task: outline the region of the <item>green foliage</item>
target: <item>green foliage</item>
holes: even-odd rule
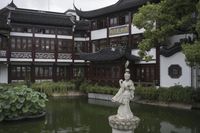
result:
[[[192,98],[193,90],[192,88],[179,86],[172,86],[174,87],[164,88],[160,88],[159,91],[159,99],[157,100],[161,101],[170,102],[187,103],[191,103],[193,100]]]
[[[191,87],[173,86],[168,88],[164,88],[146,87],[138,86],[135,91],[135,95],[139,97],[140,99],[145,100],[155,101],[170,102],[185,103],[200,102],[200,91],[196,91],[192,88]],[[119,88],[115,88],[107,86],[100,86],[96,84],[95,85],[85,82],[83,82],[80,87],[80,91],[87,93],[92,93],[111,94],[116,94]]]
[[[200,64],[200,41],[196,41],[194,44],[190,45],[191,44],[186,44],[182,45],[183,52],[185,55],[188,63],[192,66],[197,65],[195,64]]]
[[[73,82],[75,86],[74,87],[75,90],[79,90],[81,85],[84,81],[84,77],[82,76],[79,77],[73,81]]]
[[[158,90],[154,87],[144,87],[138,86],[140,87],[136,87],[135,94],[136,96],[140,96],[141,99],[154,100],[152,101],[157,100],[158,100],[158,95],[159,97]]]
[[[200,10],[200,1],[199,1],[196,6],[197,11],[198,13],[196,26],[196,30],[199,36],[200,34],[200,14],[199,16]]]
[[[193,102],[200,103],[200,88],[197,89],[197,90],[193,92],[192,97],[192,99],[195,101]]]
[[[189,87],[175,86],[171,86],[173,87],[166,88],[162,88],[162,87],[157,89],[152,87],[136,87],[136,91],[135,92],[136,96],[139,96],[141,99],[153,101],[171,102],[184,103],[189,103],[196,102],[198,98],[198,95],[200,95],[200,93],[196,91],[194,91],[194,89]]]
[[[43,112],[44,112],[45,107],[46,105],[45,103],[47,100],[46,94],[35,91],[34,91],[26,86],[14,87],[7,87],[7,89],[4,85],[4,87],[0,86],[0,121],[4,120],[5,119],[13,119],[26,116],[39,114]]]
[[[80,87],[80,91],[88,93],[94,93],[109,94],[116,94],[118,90],[119,89],[115,88],[108,86],[100,86],[96,84],[95,85],[87,83],[88,82],[83,82]]]
[[[36,83],[32,84],[31,88],[32,87],[35,91],[36,90],[40,92],[43,92],[49,96],[50,96],[54,93],[66,93],[70,90],[75,90],[75,84],[72,82],[42,82],[40,83]]]
[[[144,39],[140,42],[139,47],[140,50],[139,55],[147,61],[151,60],[153,58],[148,55],[148,51],[153,47],[161,45],[166,43],[167,38],[173,35],[181,33],[195,33],[199,31],[200,24],[199,17],[196,19],[194,14],[199,10],[200,5],[198,0],[161,0],[161,2],[154,4],[156,3],[149,3],[141,7],[138,12],[134,14],[133,21],[134,25],[135,25],[140,28],[144,28],[145,30],[144,35]],[[195,28],[196,26],[196,30],[195,32]]]

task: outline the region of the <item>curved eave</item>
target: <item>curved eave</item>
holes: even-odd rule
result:
[[[70,19],[66,16],[47,14],[39,13],[29,12],[13,11],[11,14],[11,22],[24,23],[36,24],[49,25],[58,26],[56,25],[63,26],[72,26],[73,24]]]
[[[104,49],[98,52],[94,53],[82,53],[80,54],[80,58],[84,60],[96,62],[107,61],[111,61],[116,60],[123,57],[123,54],[120,53],[119,50],[115,50],[115,51],[110,50],[110,48],[105,48],[107,49]]]
[[[78,30],[89,30],[89,23],[90,22],[81,20],[76,22],[76,26],[75,29]]]
[[[82,11],[77,8],[76,8],[75,4],[74,7],[76,12],[80,17],[90,19],[90,18],[94,18],[100,16],[102,16],[106,14],[110,14],[116,12],[129,9],[135,9],[133,8],[137,9],[138,7],[143,5],[149,1],[154,1],[152,0],[121,0],[116,3],[110,6],[109,6],[95,10],[87,11]]]
[[[125,58],[131,61],[139,61],[140,59],[140,58],[134,55],[130,55],[132,54],[128,51],[123,51],[122,49],[118,48],[114,49],[110,48],[106,48],[99,51],[100,52],[92,53],[81,53],[80,56],[81,59],[94,62],[112,61],[117,60],[123,58]]]
[[[128,54],[125,55],[126,59],[128,59],[130,61],[140,61],[142,59],[139,57],[134,55]]]
[[[160,54],[164,56],[165,57],[169,57],[177,53],[178,51],[179,53],[182,49],[180,43],[176,43],[173,47],[169,48],[166,48],[164,47],[160,49]]]

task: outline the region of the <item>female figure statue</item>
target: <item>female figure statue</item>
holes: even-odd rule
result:
[[[128,65],[127,64],[124,76],[125,81],[124,79],[124,82],[121,78],[119,81],[120,88],[118,92],[116,94],[112,99],[113,102],[116,102],[120,104],[120,105],[117,112],[117,117],[120,119],[129,119],[133,118],[133,113],[131,111],[129,104],[130,100],[134,98],[134,91],[135,89],[133,81],[130,78],[129,68],[128,70],[127,68]]]
[[[135,117],[131,111],[130,106],[129,107],[130,100],[134,98],[134,91],[135,89],[133,81],[130,78],[130,73],[128,67],[129,63],[127,60],[125,67],[124,80],[120,79],[119,82],[120,88],[116,95],[112,98],[112,101],[120,104],[118,108],[117,115],[113,115],[109,116],[108,121],[109,119],[109,124],[112,128],[112,133],[133,133],[135,128],[137,127],[140,121],[140,120],[136,115]]]

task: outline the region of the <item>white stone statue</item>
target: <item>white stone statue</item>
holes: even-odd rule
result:
[[[125,71],[124,78],[125,80],[120,79],[119,82],[120,88],[116,95],[112,98],[112,101],[120,104],[118,108],[117,115],[112,115],[108,117],[109,123],[109,124],[112,128],[112,133],[134,133],[135,127],[136,129],[139,124],[140,120],[136,115],[135,117],[131,111],[130,106],[129,107],[130,100],[134,98],[134,91],[135,89],[133,81],[130,78],[130,71],[128,68],[129,62],[127,61],[125,65]]]
[[[133,81],[130,78],[130,72],[128,68],[127,68],[129,63],[128,60],[125,66],[126,70],[125,68],[124,80],[125,78],[124,82],[121,78],[119,81],[120,88],[118,92],[116,94],[112,99],[113,102],[116,102],[120,104],[119,109],[118,107],[117,115],[116,115],[118,119],[132,119],[133,117],[133,112],[132,114],[129,104],[131,99],[132,100],[134,97],[134,91],[135,89]]]

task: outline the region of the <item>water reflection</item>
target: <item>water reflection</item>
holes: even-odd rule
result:
[[[170,123],[166,122],[161,122],[160,125],[161,127],[160,132],[165,133],[192,133],[191,129],[190,129],[186,127],[176,127]]]
[[[46,117],[42,119],[29,121],[15,122],[10,123],[6,122],[0,123],[0,133],[112,133],[111,129],[108,123],[108,116],[112,114],[116,114],[117,105],[113,104],[110,102],[94,100],[88,100],[85,98],[53,98],[55,99],[50,99],[47,108],[47,113]],[[139,127],[135,131],[135,133],[200,133],[200,111],[189,111],[173,109],[135,104],[131,106],[133,111],[136,116],[140,117],[141,121]]]

